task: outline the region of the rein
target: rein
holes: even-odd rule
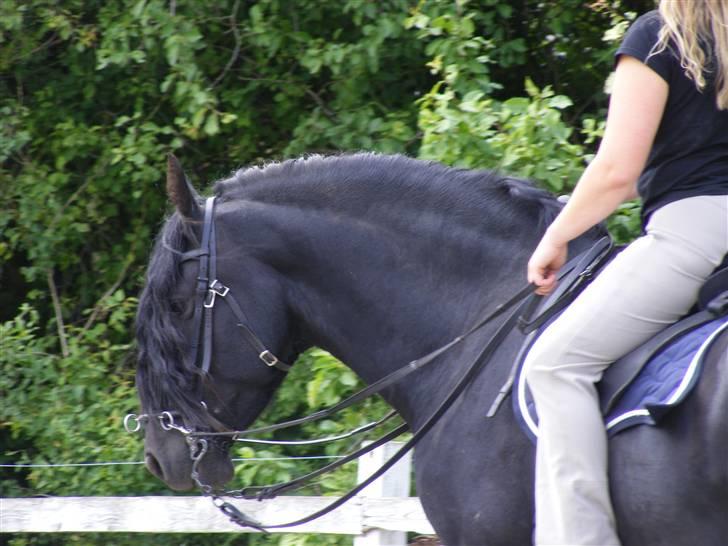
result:
[[[236,524],[243,527],[250,527],[264,532],[268,529],[286,528],[303,524],[318,518],[334,510],[345,503],[374,481],[380,477],[418,443],[434,426],[476,376],[518,322],[526,303],[514,310],[498,329],[438,407],[406,443],[375,472],[344,495],[320,510],[298,520],[276,524],[263,524],[246,515],[236,507],[223,499],[207,485],[200,483],[196,477],[196,468],[207,450],[207,441],[203,438],[190,442],[195,436],[187,436],[193,467],[192,476],[205,495],[211,497],[214,504]],[[532,293],[530,284],[464,334],[445,346],[449,348],[463,340],[506,310],[512,307]],[[347,462],[396,437],[407,429],[407,425],[402,425],[358,452],[350,455],[342,461]],[[338,461],[328,467],[295,480],[295,486],[299,486],[305,481],[333,468],[344,462]],[[263,494],[271,491],[280,492],[294,487],[287,484],[262,489]],[[443,350],[439,349],[433,353],[441,354]],[[261,498],[271,498],[266,495]]]
[[[208,437],[218,437],[222,436],[235,438],[239,435],[278,429],[320,419],[347,407],[366,397],[376,393],[429,363],[529,296],[533,294],[532,287],[528,285],[473,326],[465,333],[427,355],[413,361],[334,406],[306,417],[267,427],[242,431],[216,432],[203,432],[191,430],[175,422],[173,413],[168,411],[157,414],[128,415],[124,421],[129,431],[139,430],[141,423],[152,417],[157,417],[163,430],[175,430],[185,437],[193,464],[191,477],[204,496],[210,497],[214,505],[239,526],[253,528],[264,532],[268,529],[292,527],[314,520],[341,506],[382,475],[416,445],[439,420],[476,376],[502,342],[517,324],[528,302],[516,308],[498,329],[438,407],[413,435],[410,440],[374,473],[343,496],[322,509],[298,520],[271,525],[266,525],[256,521],[222,498],[221,495],[260,500],[272,498],[284,491],[296,489],[312,479],[353,460],[395,438],[408,430],[408,425],[401,425],[370,444],[325,467],[286,483],[269,486],[255,486],[236,491],[217,491],[207,484],[201,483],[198,468],[209,448]],[[390,414],[380,421],[390,418]]]
[[[268,426],[243,430],[196,431],[174,421],[176,413],[169,411],[139,415],[129,414],[124,418],[124,427],[129,432],[139,431],[145,421],[156,417],[164,431],[175,430],[184,436],[189,449],[192,466],[191,477],[204,496],[210,497],[215,505],[236,524],[261,530],[290,527],[309,522],[330,512],[346,502],[382,475],[416,445],[439,420],[482,369],[515,326],[519,325],[526,330],[540,326],[569,302],[564,303],[569,291],[536,318],[526,322],[541,300],[529,283],[462,334],[444,345],[396,370],[335,405],[307,416]],[[225,447],[234,441],[287,444],[310,444],[343,439],[371,429],[390,419],[396,412],[391,412],[381,419],[339,436],[299,442],[282,442],[244,438],[244,435],[274,431],[326,418],[383,390],[437,359],[441,355],[462,342],[514,306],[517,306],[500,326],[437,408],[400,450],[367,479],[321,510],[295,521],[271,525],[264,525],[247,516],[233,505],[222,499],[221,495],[258,500],[272,498],[283,492],[299,488],[312,479],[355,459],[406,432],[409,426],[404,424],[383,435],[371,444],[313,472],[284,483],[266,486],[253,486],[231,491],[219,491],[201,481],[198,469],[211,444],[218,443]],[[212,311],[219,296],[227,303],[235,316],[246,340],[257,351],[260,361],[285,373],[292,367],[273,355],[248,325],[248,320],[230,289],[216,278],[216,242],[214,216],[215,197],[209,197],[205,204],[203,234],[200,248],[182,254],[182,261],[199,259],[194,317],[194,331],[198,333],[191,349],[193,362],[205,373],[209,372],[212,356]],[[589,261],[583,256],[578,256],[563,267],[560,278],[586,262],[586,266],[578,278],[577,287],[592,274],[592,257]],[[586,255],[603,255],[604,240],[600,240]]]

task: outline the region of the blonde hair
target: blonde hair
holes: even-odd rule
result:
[[[706,85],[705,76],[708,65],[715,76],[716,103],[720,110],[728,109],[728,0],[660,0],[659,10],[663,23],[654,52],[658,53],[668,48],[668,42],[672,41],[678,50],[681,65],[687,77],[693,80],[700,91],[704,90]]]

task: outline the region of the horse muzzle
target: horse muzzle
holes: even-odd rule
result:
[[[231,441],[197,435],[182,427],[160,426],[155,418],[149,422],[145,428],[144,452],[145,464],[150,472],[174,490],[187,491],[197,486],[204,490],[218,488],[229,482],[233,477],[234,471],[229,452]]]

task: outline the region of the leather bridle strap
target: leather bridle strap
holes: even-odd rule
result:
[[[230,308],[237,320],[237,325],[242,331],[243,335],[256,352],[258,356],[266,365],[274,367],[282,371],[286,372],[290,370],[291,366],[278,359],[263,343],[247,324],[248,320],[239,304],[228,288],[218,281],[210,287],[216,295],[221,296]]]
[[[328,473],[343,465],[356,459],[393,440],[409,430],[408,424],[401,424],[376,440],[344,456],[338,460],[309,473],[286,482],[271,485],[259,486],[249,486],[239,490],[225,492],[225,495],[246,499],[265,500],[274,498],[283,493],[299,489],[315,478]]]
[[[203,350],[202,355],[201,368],[204,374],[209,373],[212,356],[213,322],[213,305],[208,305],[208,298],[210,297],[212,286],[212,282],[216,282],[216,268],[217,260],[214,215],[214,198],[207,198],[205,210],[205,223],[203,229],[203,236],[202,247],[208,249],[207,259],[203,256],[201,260],[200,272],[202,268],[203,259],[208,265],[208,270],[206,275],[202,278],[198,277],[198,283],[204,280],[208,285],[208,290],[202,303],[204,320],[203,323]],[[212,301],[214,304],[214,295],[212,295]],[[208,240],[204,241],[206,235]]]
[[[196,280],[195,305],[193,321],[195,336],[190,350],[191,354],[191,365],[197,364],[200,350],[200,342],[202,341],[203,362],[200,367],[204,373],[209,372],[209,366],[211,358],[208,345],[211,345],[211,335],[207,335],[208,330],[211,331],[212,325],[211,313],[206,309],[204,304],[207,297],[210,271],[210,255],[212,228],[213,224],[212,220],[214,209],[214,198],[208,198],[205,203],[202,238],[200,248],[183,254],[182,261],[193,259],[199,259],[198,272]]]
[[[230,307],[247,341],[265,364],[285,372],[289,371],[291,366],[278,359],[249,327],[247,318],[238,302],[231,293],[229,288],[217,279],[216,266],[217,262],[216,235],[214,217],[215,197],[208,197],[205,202],[201,243],[200,248],[184,253],[182,260],[199,259],[198,275],[196,281],[196,303],[193,318],[193,330],[196,334],[191,349],[192,363],[196,365],[202,351],[200,369],[203,374],[209,374],[212,357],[213,325],[213,309],[218,296],[222,297]]]
[[[604,236],[586,251],[570,260],[560,271],[558,277],[559,283],[555,291],[543,302],[544,306],[536,317],[532,317],[537,305],[542,302],[542,298],[533,298],[531,307],[526,309],[518,325],[524,334],[529,334],[540,328],[571,304],[591,280],[594,275],[613,257],[615,249],[611,236]]]

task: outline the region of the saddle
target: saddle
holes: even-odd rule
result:
[[[640,422],[653,424],[673,406],[681,401],[696,381],[699,369],[693,356],[704,344],[703,352],[728,325],[728,256],[706,281],[700,291],[697,305],[690,313],[611,365],[597,386],[600,395],[601,409],[611,433]],[[536,318],[521,322],[521,329],[528,334],[516,359],[509,379],[501,392],[501,396],[514,388],[514,409],[528,435],[535,439],[535,413],[521,372],[526,355],[537,338],[622,249],[612,247],[611,242],[606,238],[597,242],[595,246],[577,260],[577,265],[561,279],[556,291],[538,303]],[[673,397],[669,405],[657,404],[644,410],[630,412],[628,404],[647,394],[653,399],[660,389]],[[660,367],[681,359],[680,369],[666,372]],[[662,387],[646,384],[650,381],[658,383],[670,379],[673,384]],[[504,395],[491,406],[488,415],[492,417]],[[615,411],[630,413],[628,420],[622,415],[615,418]],[[676,397],[672,391],[681,391],[681,397]],[[674,387],[674,382],[679,382],[679,389]],[[691,374],[686,380],[682,374]]]
[[[698,307],[690,314],[664,330],[611,365],[606,371],[598,387],[600,395],[602,414],[607,415],[614,409],[627,388],[635,379],[653,357],[679,339],[689,333],[728,314],[728,266],[723,265],[708,278],[699,292]]]

